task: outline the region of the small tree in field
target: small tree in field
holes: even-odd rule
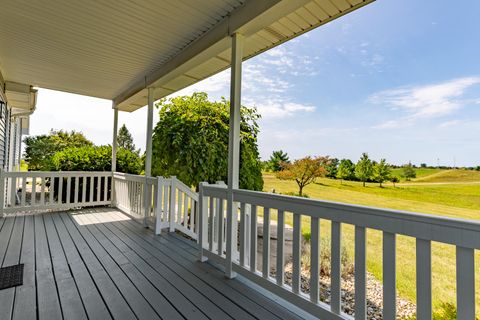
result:
[[[339,162],[339,159],[335,158],[330,158],[330,160],[326,167],[326,172],[327,170],[326,177],[335,179],[338,171]]]
[[[359,180],[363,182],[363,186],[365,187],[365,182],[371,179],[373,175],[373,165],[367,153],[363,153],[360,159],[357,163],[355,167],[355,175]]]
[[[395,189],[396,183],[400,182],[399,181],[399,178],[395,176],[393,176],[393,178],[392,176],[390,180],[393,184],[393,185]]]
[[[347,159],[342,159],[339,164],[336,175],[337,179],[341,179],[341,183],[343,183],[343,180],[351,180],[355,178],[355,165],[351,160]]]
[[[289,163],[290,161],[287,153],[280,150],[278,151],[273,151],[273,152],[268,162],[268,164],[267,168],[273,172],[277,172],[282,170],[283,163]]]
[[[382,183],[389,180],[391,175],[391,170],[387,163],[385,159],[381,159],[380,162],[376,163],[374,166],[374,177],[375,181],[379,183],[381,188],[382,187]]]
[[[309,156],[302,159],[296,160],[292,163],[284,164],[283,170],[277,173],[277,178],[284,180],[295,180],[299,188],[298,196],[303,196],[303,188],[308,185],[312,183],[319,177],[325,176],[326,172],[325,166],[329,164],[330,159],[327,157],[319,157],[313,158]]]
[[[409,163],[403,166],[401,175],[406,181],[410,181],[411,179],[416,178],[416,171],[410,161]]]

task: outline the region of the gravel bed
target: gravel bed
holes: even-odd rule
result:
[[[382,313],[383,303],[383,290],[382,283],[375,278],[372,274],[367,273],[367,319],[376,320],[383,319]],[[349,315],[354,315],[354,275],[350,274],[342,278],[341,287],[342,311]],[[400,298],[397,294],[397,319],[406,319],[416,314],[416,305],[406,299]],[[321,275],[320,280],[320,301],[330,304],[330,276]],[[310,289],[310,279],[308,270],[302,270],[301,275],[301,291],[308,294]],[[292,266],[289,262],[285,267],[285,283],[290,286],[292,282]],[[272,275],[275,275],[275,270],[272,270]]]

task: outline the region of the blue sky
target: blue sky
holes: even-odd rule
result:
[[[293,159],[309,155],[326,155],[357,160],[362,152],[368,152],[373,159],[386,158],[389,163],[401,164],[406,162],[436,164],[438,158],[441,165],[453,165],[454,161],[461,166],[480,165],[480,21],[474,14],[480,12],[480,1],[464,0],[454,4],[450,2],[407,0],[400,1],[379,0],[374,3],[250,60],[244,64],[243,87],[243,104],[257,107],[262,115],[259,143],[262,158],[267,158],[273,150],[284,149]],[[32,117],[31,134],[43,133],[52,128],[61,128],[81,130],[96,143],[111,143],[112,112],[108,101],[44,90],[40,90],[37,110]],[[229,95],[229,72],[226,71],[182,91],[177,94],[189,94],[195,91],[207,91],[213,99]],[[145,108],[131,114],[121,114],[120,122],[125,123],[133,133],[137,146],[145,148]]]

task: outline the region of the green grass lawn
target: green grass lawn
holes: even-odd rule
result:
[[[480,220],[480,184],[475,183],[471,176],[465,177],[462,170],[455,170],[454,174],[434,169],[425,169],[431,170],[429,174],[423,172],[419,176],[425,179],[430,176],[444,174],[452,178],[457,171],[461,177],[457,177],[454,184],[446,184],[441,181],[443,184],[431,184],[411,182],[398,185],[394,188],[391,184],[381,189],[377,184],[367,184],[366,188],[357,182],[341,182],[337,180],[325,179],[320,179],[314,184],[308,186],[303,190],[310,198],[379,207],[476,220]],[[454,246],[437,243],[432,243],[432,283],[434,304],[436,308],[443,302],[455,303],[455,250]],[[415,302],[415,239],[410,237],[398,236],[397,241],[397,286],[400,295]],[[367,267],[378,279],[382,279],[382,235],[380,231],[374,230],[368,230],[367,237]],[[264,177],[264,191],[270,191],[274,188],[277,193],[297,192],[296,182],[279,180],[272,174],[266,173]],[[354,230],[352,225],[344,225],[343,229],[342,240],[353,258],[354,238]],[[476,251],[476,283],[477,297],[480,297],[480,253]],[[327,220],[321,222],[321,232],[323,237],[329,238],[330,224]],[[302,232],[309,232],[310,226],[310,219],[304,215],[302,219]],[[286,216],[286,223],[292,224],[292,216]],[[480,299],[477,299],[477,310],[480,310]],[[480,183],[480,174],[477,179]],[[277,218],[272,214],[273,219]]]

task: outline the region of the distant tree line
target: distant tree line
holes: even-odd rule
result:
[[[392,174],[392,170],[393,166],[387,163],[385,159],[381,159],[378,162],[371,159],[367,153],[363,153],[360,158],[356,163],[349,159],[339,159],[327,157],[307,157],[291,162],[287,153],[280,150],[273,152],[269,160],[264,163],[263,168],[268,171],[275,172],[278,179],[290,180],[294,180],[297,184],[299,188],[298,196],[303,196],[303,188],[307,185],[314,182],[316,178],[321,177],[350,181],[361,181],[365,187],[366,182],[373,182],[378,183],[382,188],[382,184],[389,181],[395,185],[399,180],[398,176]],[[401,166],[400,176],[408,181],[416,177],[416,173],[415,166],[410,163]]]

